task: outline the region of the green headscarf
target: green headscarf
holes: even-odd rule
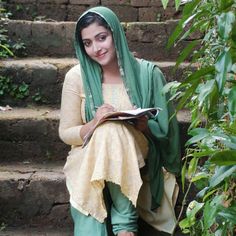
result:
[[[160,70],[155,65],[148,61],[135,59],[129,50],[124,31],[117,16],[108,8],[99,6],[92,8],[85,12],[79,19],[89,12],[93,12],[101,16],[108,24],[112,32],[118,60],[121,76],[132,104],[138,107],[144,108],[153,107],[160,107],[162,109],[158,116],[149,120],[148,124],[153,136],[149,138],[148,169],[150,180],[150,184],[153,200],[153,208],[159,206],[163,195],[164,185],[163,174],[161,170],[162,166],[172,173],[178,174],[180,170],[180,151],[178,127],[175,117],[169,120],[173,113],[170,103],[168,104],[166,96],[162,94],[162,89],[165,83],[164,77]],[[79,21],[78,20],[75,35],[75,47],[77,56],[80,62],[83,84],[86,97],[86,103],[85,108],[87,122],[94,118],[95,111],[95,107],[103,105],[102,84],[102,73],[100,65],[88,57],[83,48],[78,36]]]

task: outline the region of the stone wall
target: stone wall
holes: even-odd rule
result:
[[[166,10],[163,9],[161,2],[161,0],[9,0],[5,2],[5,6],[12,14],[12,19],[36,20],[40,20],[72,21],[76,21],[81,13],[87,9],[91,7],[101,5],[106,6],[112,9],[118,16],[121,21],[132,22],[136,21],[145,22],[149,22],[164,21],[168,19],[174,19],[179,18],[181,10],[175,11],[174,0],[169,4]]]

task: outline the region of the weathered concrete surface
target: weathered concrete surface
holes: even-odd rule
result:
[[[8,165],[2,163],[0,167],[0,206],[1,212],[0,217],[0,221],[8,225],[14,226],[27,224],[32,226],[43,225],[51,225],[54,227],[67,227],[71,225],[71,221],[69,212],[68,195],[65,184],[64,177],[62,170],[62,164],[58,165],[55,164],[51,165],[31,165],[14,163],[14,165]]]
[[[31,104],[38,104],[51,105],[59,107],[61,96],[61,92],[62,86],[66,72],[72,67],[78,63],[77,59],[71,58],[26,58],[28,59],[16,60],[2,60],[0,63],[0,71],[2,76],[10,77],[12,82],[15,84],[20,84],[23,82],[29,85],[29,94],[26,98],[17,100],[18,99],[13,99],[9,96],[6,96],[1,99],[1,105],[24,106]],[[174,62],[154,62],[161,69],[165,76],[168,82],[176,80],[179,81],[183,78],[184,71],[187,69],[192,69],[194,67],[188,68],[190,64],[186,63],[182,65],[174,72],[173,71],[175,64]],[[34,97],[39,92],[40,100],[36,101]]]
[[[4,112],[0,112],[0,131],[0,161],[9,162],[19,161],[22,162],[39,162],[37,163],[47,162],[46,163],[65,159],[69,150],[69,146],[64,144],[59,138],[58,134],[59,116],[59,111],[51,108],[44,108],[13,108],[13,110]]]
[[[8,21],[7,28],[9,37],[14,41],[20,40],[25,43],[27,50],[28,56],[70,57],[74,57],[75,55],[73,44],[74,36],[75,22],[49,22],[15,21]],[[129,23],[123,24],[126,34],[129,46],[131,50],[136,52],[142,58],[157,61],[155,60],[174,61],[178,57],[180,52],[189,42],[189,40],[180,42],[177,47],[167,50],[166,47],[168,39],[177,24],[177,21],[167,21],[165,22],[152,22],[147,23],[139,22]],[[195,35],[195,39],[201,36]]]
[[[13,228],[7,229],[2,232],[0,232],[0,236],[72,236],[73,234],[73,230],[67,229],[69,230],[63,229],[64,230],[46,229],[42,229],[42,227],[38,227],[40,228],[29,228],[25,229],[17,228]],[[138,236],[168,236],[170,235],[162,232],[158,232],[146,224],[142,224],[144,225],[139,225],[140,232],[139,232]],[[177,232],[173,235],[176,236],[186,236],[186,234],[183,234],[179,232]]]
[[[13,108],[13,110],[4,112],[0,112],[0,131],[0,161],[8,162],[12,162],[16,161],[33,163],[52,162],[60,160],[65,160],[69,150],[69,146],[64,144],[58,137],[59,111],[48,107],[46,108]],[[187,139],[187,131],[190,119],[190,115],[188,111],[182,111],[178,113],[177,117],[180,123],[181,146],[184,150],[184,144]]]
[[[0,69],[1,75],[11,78],[12,83],[20,85],[23,82],[29,85],[29,94],[26,98],[17,100],[9,96],[2,98],[1,104],[17,105],[24,106],[34,103],[35,104],[43,104],[58,105],[60,104],[61,92],[62,86],[66,72],[74,65],[79,62],[75,59],[69,58],[57,59],[53,58],[49,59],[45,58],[42,59],[38,58],[29,58],[21,60],[2,60],[0,63]],[[35,96],[36,94],[40,99],[36,101]]]
[[[68,198],[69,198],[65,185],[65,179],[62,170],[62,164],[56,165],[32,165],[14,163],[14,165],[3,164],[0,168],[0,210],[5,213],[0,215],[0,221],[7,225],[6,229],[0,232],[0,235],[9,236],[13,235],[16,236],[63,236],[72,235],[72,221],[70,217]],[[139,220],[139,236],[153,236],[157,235],[164,236],[168,234],[158,232],[141,220]],[[183,235],[179,232],[176,232],[176,236]],[[62,228],[59,232],[58,228]]]
[[[26,229],[22,229],[22,228],[17,227],[15,228],[8,228],[0,232],[0,236],[72,236],[73,234],[73,229],[52,229],[42,229],[42,227],[35,228],[31,228],[27,227]]]
[[[164,21],[168,19],[175,19],[180,17],[181,13],[181,9],[176,11],[174,4],[169,4],[165,11],[162,6],[161,1],[153,0],[118,0],[120,1],[114,0],[55,0],[52,1],[48,0],[12,0],[5,3],[5,7],[12,13],[12,19],[18,19],[33,20],[42,17],[46,20],[68,21],[76,21],[83,11],[91,7],[100,5],[109,7],[115,12],[121,21],[155,21]],[[153,14],[149,14],[150,11]]]

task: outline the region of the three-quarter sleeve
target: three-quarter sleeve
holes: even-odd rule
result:
[[[82,90],[82,84],[79,64],[67,72],[63,86],[62,92],[61,103],[60,117],[59,130],[59,136],[66,144],[74,146],[75,145],[82,145],[83,141],[80,135],[80,131],[83,125],[81,110],[82,96],[81,98]]]

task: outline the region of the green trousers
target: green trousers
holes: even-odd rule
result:
[[[133,232],[137,232],[137,220],[138,216],[135,208],[126,196],[123,195],[120,190],[120,186],[107,181],[106,186],[106,190],[109,190],[104,192],[104,197],[107,207],[108,213],[108,217],[103,224],[101,223],[91,216],[89,215],[87,216],[81,213],[77,210],[71,206],[71,212],[74,223],[74,236],[106,236],[110,235],[109,230],[109,225],[110,225],[114,234],[117,235],[118,232],[123,231]],[[109,191],[109,197],[107,195]],[[110,200],[107,199],[110,198]]]

